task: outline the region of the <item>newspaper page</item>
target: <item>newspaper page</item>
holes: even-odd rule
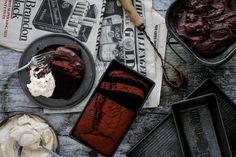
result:
[[[90,51],[95,51],[96,47],[97,37],[93,35],[98,33],[98,32],[105,8],[105,4],[106,0],[1,0],[0,3],[0,45],[14,49],[19,51],[23,51],[31,42],[38,38],[47,34],[54,33],[62,33],[69,34],[75,37],[87,45]]]
[[[155,69],[155,71],[147,70],[147,74],[146,76],[155,81],[155,86],[149,98],[149,103],[144,106],[148,108],[158,107],[158,106],[160,102],[161,91],[162,83],[162,78],[163,74],[161,62],[160,58],[154,53],[156,53],[149,41],[146,40],[145,42],[147,46],[146,47],[147,58],[146,61],[147,69]],[[148,27],[147,26],[146,30],[151,39],[154,43],[162,57],[165,58],[166,45],[167,35],[167,29],[165,23],[165,19],[153,9],[150,10],[151,15],[146,22]]]
[[[151,108],[158,107],[160,100],[161,89],[162,81],[162,71],[160,59],[157,56],[153,48],[142,32],[138,31],[134,26],[130,20],[130,19],[119,3],[119,1],[113,0],[107,0],[106,4],[106,8],[101,29],[101,31],[98,48],[95,60],[96,65],[97,77],[96,81],[94,85],[94,89],[98,83],[99,79],[106,69],[112,59],[116,59],[127,66],[152,79],[156,84],[148,100],[144,106],[144,108]],[[145,21],[146,26],[146,30],[152,40],[153,40],[162,56],[164,57],[165,55],[167,31],[164,18],[159,15],[156,11],[152,9],[152,0],[135,0],[134,5],[141,16]],[[44,110],[45,113],[56,113],[75,112],[80,111],[83,109],[91,95],[89,95],[83,102],[73,108],[61,111],[59,110]]]

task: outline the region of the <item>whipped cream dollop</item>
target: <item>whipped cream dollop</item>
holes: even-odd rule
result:
[[[40,141],[46,147],[51,150],[55,151],[57,149],[58,145],[58,141],[54,131],[44,120],[37,116],[33,115],[16,115],[8,120],[5,124],[0,127],[0,157],[18,157],[19,155],[18,156],[17,144],[18,144],[23,147],[22,152],[23,156],[26,157],[51,157],[53,156],[43,150],[40,145],[39,147]]]
[[[51,97],[54,91],[55,87],[55,80],[51,72],[45,73],[44,74],[43,71],[46,67],[45,66],[41,67],[31,66],[30,73],[30,81],[31,81],[27,86],[29,90],[32,95],[32,96],[36,97],[41,95],[47,97]],[[42,76],[42,72],[43,74]]]

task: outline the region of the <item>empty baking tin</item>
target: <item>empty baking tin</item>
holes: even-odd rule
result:
[[[127,154],[127,156],[134,157],[182,157],[181,151],[173,118],[172,114],[170,114],[160,123],[150,131],[150,133],[133,146]],[[211,79],[207,79],[192,92],[187,98],[192,98],[211,93],[214,93],[217,99],[226,132],[231,150],[233,156],[236,156],[236,122],[235,124],[236,118],[236,107],[232,100],[229,99],[226,95]]]
[[[221,116],[217,102],[214,94],[206,95],[190,99],[179,102],[172,105],[172,111],[175,124],[181,146],[181,149],[184,157],[226,157],[230,157],[232,156]]]
[[[170,114],[164,118],[164,120],[151,130],[147,135],[128,151],[127,156],[130,157],[182,157],[181,153],[181,149],[179,143],[178,138],[173,119],[172,114]]]

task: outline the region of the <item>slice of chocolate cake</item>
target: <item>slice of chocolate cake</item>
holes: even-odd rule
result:
[[[61,46],[56,49],[51,65],[52,71],[52,73],[55,79],[56,85],[56,87],[52,96],[52,98],[61,99],[70,99],[79,86],[83,77],[84,73],[85,67],[84,61],[79,57],[80,53],[80,49],[78,46],[74,45],[66,45],[65,47]]]
[[[79,79],[83,76],[85,67],[85,65],[83,61],[75,52],[70,49],[63,47],[58,47],[56,50],[52,64],[54,66],[58,67],[62,69],[69,74]]]
[[[115,91],[113,92],[121,93],[125,93],[135,95],[141,98],[142,99],[144,99],[144,95],[145,95],[144,91],[136,87],[131,86],[126,84],[120,83],[115,83],[103,82],[100,84],[100,88],[104,90]]]
[[[150,87],[136,76],[128,72],[120,70],[115,70],[113,71],[112,71],[108,74],[110,81],[114,82],[118,82],[128,84],[132,86],[134,86],[140,88],[144,90],[148,90],[149,88]]]
[[[63,46],[59,45],[55,45],[44,48],[37,53],[44,57],[48,60],[47,64],[34,67],[34,70],[30,70],[30,82],[27,86],[32,96],[36,97],[41,95],[47,97],[58,99],[70,99],[73,95],[80,85],[84,75],[85,71],[85,65],[84,61],[80,58],[81,54],[81,50],[79,46],[75,45],[67,45]],[[50,56],[45,57],[45,53],[50,53]],[[49,75],[51,80],[53,80],[51,84],[49,84]],[[49,92],[47,87],[52,86]]]
[[[140,88],[129,85],[123,83],[115,82],[102,82],[99,87],[100,87],[99,90],[103,95],[112,100],[120,104],[130,110],[136,112],[139,108],[143,101],[145,96],[145,92]]]
[[[81,50],[79,46],[70,44],[71,45],[66,45],[63,47],[71,50],[75,52],[76,52],[76,53],[80,58],[81,56],[80,50]]]

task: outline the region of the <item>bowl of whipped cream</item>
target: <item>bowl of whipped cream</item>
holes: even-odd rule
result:
[[[20,146],[22,147],[21,156],[28,157],[49,157],[53,156],[51,155],[44,150],[40,145],[40,143],[47,148],[55,152],[57,152],[59,147],[59,143],[58,138],[52,126],[45,120],[39,116],[38,115],[30,114],[16,114],[6,119],[0,123],[0,157],[16,157],[20,156],[18,148]]]
[[[60,34],[51,34],[42,37],[32,42],[26,49],[22,55],[19,63],[19,67],[23,66],[29,62],[33,56],[46,53],[50,53],[50,58],[47,58],[47,63],[40,65],[33,65],[24,70],[19,72],[19,78],[20,84],[24,92],[28,97],[32,101],[42,107],[50,109],[63,109],[72,107],[79,104],[81,102],[86,98],[92,89],[95,78],[96,71],[95,70],[95,64],[92,56],[90,52],[80,41],[73,37],[68,35]]]

